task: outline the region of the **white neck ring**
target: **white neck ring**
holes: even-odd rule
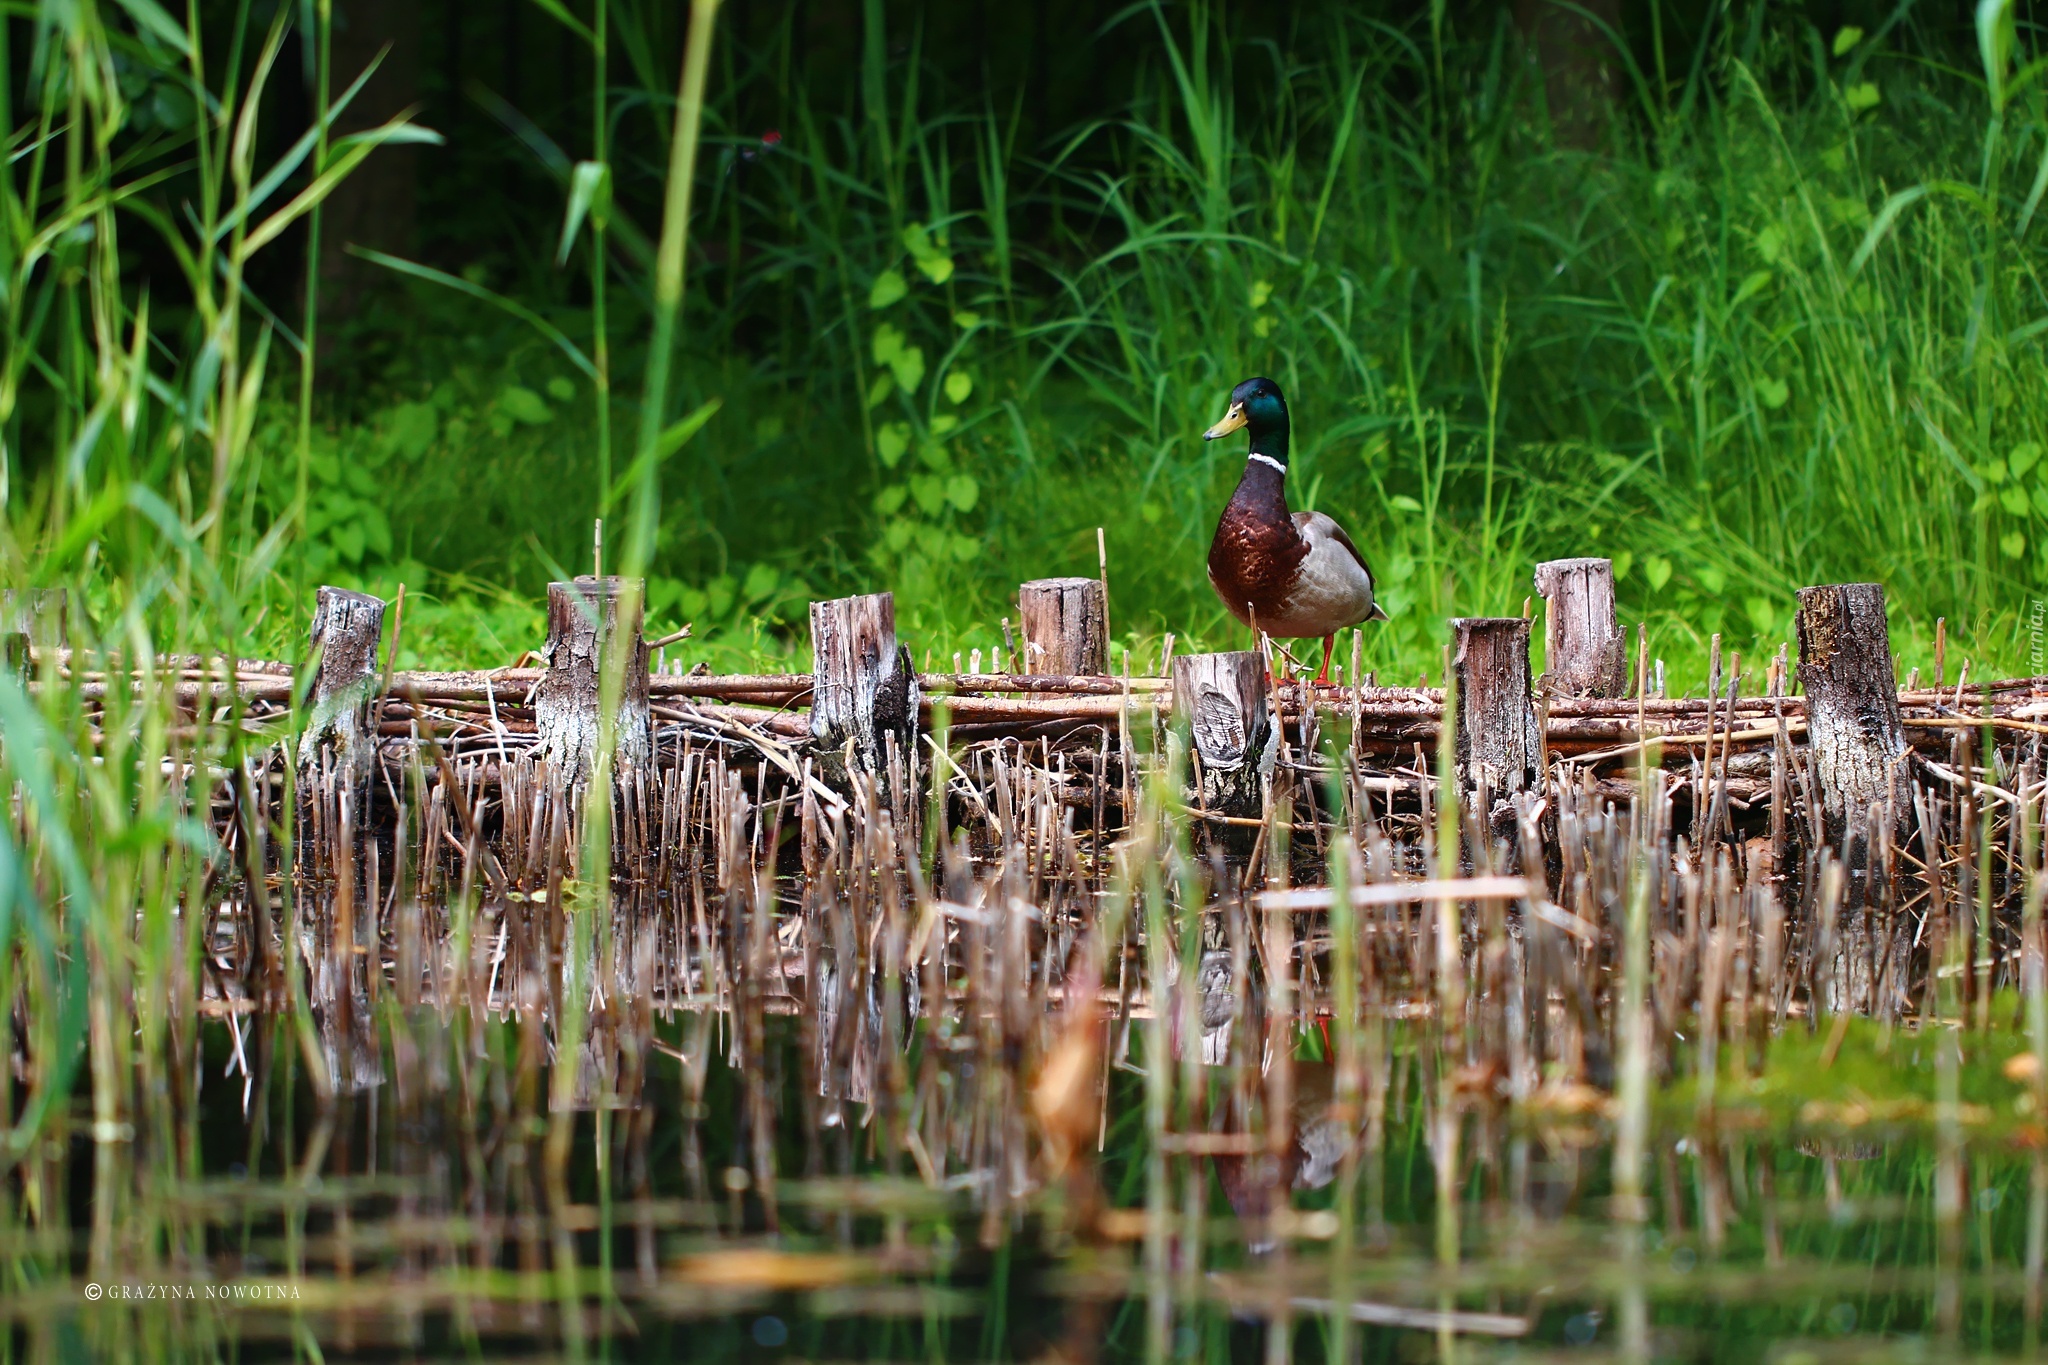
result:
[[[1257,461],[1265,464],[1284,475],[1286,471],[1286,464],[1264,453],[1253,451],[1248,454],[1248,461]]]

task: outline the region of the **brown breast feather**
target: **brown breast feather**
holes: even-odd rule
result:
[[[1234,615],[1251,625],[1254,615],[1270,620],[1276,618],[1309,547],[1283,506],[1278,517],[1268,515],[1240,492],[1225,509],[1211,547],[1208,566],[1212,584]]]

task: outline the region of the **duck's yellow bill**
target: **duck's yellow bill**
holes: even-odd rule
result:
[[[1246,426],[1247,422],[1243,404],[1238,403],[1231,406],[1225,417],[1204,433],[1204,440],[1214,440],[1228,435]]]

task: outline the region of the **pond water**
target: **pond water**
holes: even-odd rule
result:
[[[1624,1360],[1821,1362],[2032,1356],[2037,1338],[2048,1189],[2026,1128],[1972,1137],[1973,1124],[1887,1124],[1850,1115],[1788,1133],[1736,1099],[1710,1123],[1656,1121],[1647,1140],[1639,1218],[1614,1193],[1614,1126],[1595,1095],[1508,1106],[1447,1068],[1428,1028],[1389,1022],[1375,1037],[1370,1104],[1355,1141],[1320,1168],[1310,1149],[1332,1129],[1329,1068],[1306,1033],[1290,1060],[1298,1145],[1290,1198],[1262,1211],[1246,1171],[1265,1158],[1218,1124],[1154,1140],[1141,1028],[1113,1064],[1098,1133],[1057,1176],[1008,1145],[1034,1101],[970,1039],[912,1036],[901,1087],[877,1086],[873,1104],[819,1097],[804,1081],[805,1027],[797,1015],[761,1015],[754,1039],[730,1017],[680,1013],[649,1028],[638,1101],[606,1109],[551,1107],[531,1025],[452,1026],[433,1011],[381,1009],[374,1020],[383,1082],[318,1105],[295,1028],[270,1017],[204,1026],[196,1124],[187,1132],[107,1135],[76,1124],[62,1215],[9,1231],[6,1358],[325,1358],[889,1360]],[[888,1133],[937,1134],[956,1157],[941,1170]],[[1890,1041],[1901,1070],[1923,1066],[1904,1031]],[[1207,1102],[1228,1109],[1220,1066]],[[1843,1053],[1873,1046],[1860,1028]]]

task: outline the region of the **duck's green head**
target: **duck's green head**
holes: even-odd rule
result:
[[[1241,382],[1231,393],[1229,407],[1224,418],[1205,432],[1205,439],[1214,440],[1248,427],[1251,433],[1251,449],[1260,451],[1277,441],[1284,448],[1289,422],[1286,404],[1278,384],[1268,378],[1254,377]]]

